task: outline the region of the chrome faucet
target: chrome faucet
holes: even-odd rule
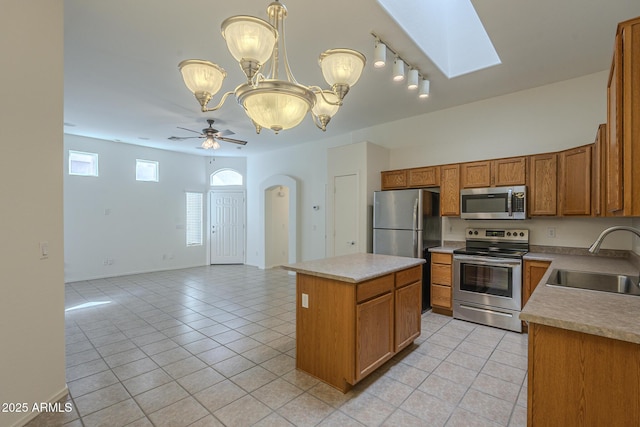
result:
[[[636,236],[640,237],[640,230],[632,227],[626,226],[613,226],[604,230],[590,247],[589,252],[594,254],[598,253],[603,240],[606,236],[612,232],[620,230],[628,231],[635,234]]]

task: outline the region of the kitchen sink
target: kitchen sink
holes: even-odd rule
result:
[[[553,269],[547,281],[548,286],[566,287],[608,292],[640,296],[640,289],[638,277],[616,274],[607,274],[557,269]]]

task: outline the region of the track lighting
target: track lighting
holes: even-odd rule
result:
[[[391,46],[378,37],[374,32],[370,34],[375,38],[374,51],[374,68],[381,68],[385,66],[386,60],[386,50],[391,51],[394,55],[392,75],[393,81],[400,82],[405,79],[405,63],[409,68],[406,78],[408,79],[407,88],[412,91],[418,89],[418,98],[428,98],[430,93],[430,83],[425,74],[421,73],[419,69],[403,59]]]
[[[430,81],[427,79],[423,78],[420,82],[419,91],[419,98],[428,98],[430,94]]]
[[[394,60],[393,67],[393,80],[397,82],[404,80],[405,77],[404,72],[404,61],[400,58],[397,55]]]
[[[386,45],[376,38],[376,40],[374,51],[374,60],[373,65],[377,68],[381,68],[385,66],[386,60]]]
[[[410,90],[416,90],[418,87],[418,70],[413,68],[409,70],[408,77],[408,83],[407,88]]]

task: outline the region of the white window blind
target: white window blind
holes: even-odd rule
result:
[[[146,181],[159,182],[159,162],[155,161],[136,159],[136,181]]]
[[[98,154],[92,153],[69,150],[69,175],[92,176],[98,176]]]
[[[203,235],[202,231],[203,225],[203,195],[200,193],[186,192],[186,242],[187,246],[198,246],[203,244]]]

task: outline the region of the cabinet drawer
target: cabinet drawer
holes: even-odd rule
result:
[[[384,276],[361,283],[357,285],[356,294],[356,298],[358,303],[393,290],[394,284],[394,274],[389,274]]]
[[[432,283],[451,287],[452,282],[451,275],[451,265],[431,264],[431,279]]]
[[[451,299],[452,301],[451,287],[432,284],[431,287],[431,305],[435,307],[450,309],[452,308]]]
[[[447,253],[441,253],[433,252],[431,255],[431,262],[437,264],[452,264],[452,255]]]
[[[395,287],[399,288],[404,286],[421,280],[422,276],[422,265],[414,267],[400,271],[395,273]]]

